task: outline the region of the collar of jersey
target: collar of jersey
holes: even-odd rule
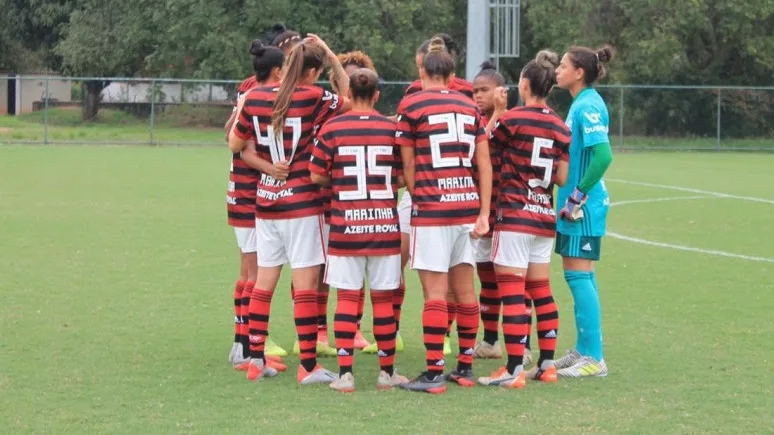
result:
[[[574,102],[582,95],[589,91],[593,90],[593,87],[589,86],[585,88],[574,97],[573,102]]]

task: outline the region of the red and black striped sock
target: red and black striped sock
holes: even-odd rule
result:
[[[344,375],[345,373],[352,372],[354,349],[354,340],[357,329],[357,314],[359,299],[359,292],[356,290],[349,290],[337,289],[337,302],[334,320],[334,328],[335,344],[338,351],[338,360],[340,375]]]
[[[447,301],[447,318],[446,337],[450,336],[453,324],[455,322],[457,315],[457,306],[456,302],[451,302]]]
[[[394,372],[396,325],[393,309],[393,292],[387,291],[371,291],[371,299],[373,310],[373,331],[378,350],[380,369],[392,376]]]
[[[300,351],[300,362],[304,369],[310,372],[317,366],[316,352],[317,330],[317,290],[300,290],[296,289],[294,303],[294,316]]]
[[[540,350],[540,357],[538,363],[538,367],[544,360],[554,360],[559,326],[559,317],[557,305],[552,295],[549,280],[541,280],[539,281],[528,281],[526,284],[526,290],[531,296],[533,300],[537,319],[537,333]]]
[[[477,271],[481,284],[481,290],[479,298],[480,306],[480,315],[484,329],[483,340],[492,345],[498,340],[500,317],[500,307],[501,305],[493,263],[489,262],[485,263],[477,263]]]
[[[360,330],[360,327],[361,323],[364,313],[364,308],[366,296],[365,292],[365,288],[361,288],[359,291],[359,296],[357,316],[357,322],[358,330]]]
[[[241,311],[240,318],[240,339],[243,346],[243,358],[247,358],[250,356],[249,343],[249,309],[252,291],[255,283],[250,281],[246,282],[242,293],[240,307]]]
[[[400,331],[400,322],[402,307],[405,297],[405,286],[402,282],[398,289],[394,290],[392,300],[392,305],[396,326],[396,331]]]
[[[240,343],[242,313],[242,295],[246,282],[242,280],[238,280],[235,286],[233,295],[234,303],[234,343]]]
[[[249,327],[250,357],[259,360],[265,360],[264,355],[265,341],[268,334],[268,326],[271,303],[273,292],[254,288],[252,292],[249,307]]]
[[[525,348],[531,350],[531,335],[533,312],[533,301],[528,292],[527,293],[525,287],[525,307],[527,319],[527,323]]]
[[[503,320],[502,318],[504,340],[506,349],[508,355],[507,368],[511,374],[517,366],[522,365],[526,339],[527,322],[526,315],[526,309],[524,301],[525,285],[524,277],[511,274],[498,274],[497,277],[498,286],[502,303],[502,308]]]
[[[444,370],[443,347],[445,334],[447,327],[447,302],[444,300],[425,301],[422,318],[423,324],[424,342],[426,350],[426,355],[427,371],[434,375],[442,375]]]
[[[471,304],[457,304],[457,328],[459,345],[458,366],[458,370],[468,370],[472,368],[473,358],[473,354],[480,321],[479,307],[477,303]]]
[[[329,297],[329,285],[322,284],[318,287],[317,298],[317,327],[319,332],[323,335],[327,335],[328,324],[327,321],[328,301]]]

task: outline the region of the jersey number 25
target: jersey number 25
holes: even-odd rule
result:
[[[475,136],[465,132],[465,125],[471,125],[475,127],[475,118],[469,115],[450,113],[432,115],[427,118],[430,125],[443,124],[447,124],[447,133],[434,134],[429,137],[432,160],[432,164],[434,168],[449,168],[463,166],[468,167],[472,167],[472,160],[475,150]],[[467,156],[461,159],[458,157],[443,157],[444,148],[448,147],[452,144],[463,144],[468,145]]]

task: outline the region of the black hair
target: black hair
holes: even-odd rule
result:
[[[354,100],[371,100],[375,94],[379,89],[379,78],[376,72],[367,68],[360,68],[352,73],[350,77],[350,89]]]
[[[606,46],[596,50],[586,47],[578,46],[574,46],[569,49],[567,53],[571,61],[575,68],[582,68],[584,71],[584,81],[586,85],[591,85],[599,79],[604,78],[606,74],[606,69],[605,64],[613,59],[615,53],[611,47]]]
[[[270,46],[265,46],[261,40],[256,39],[251,44],[250,53],[253,57],[253,68],[255,73],[256,79],[259,83],[264,83],[269,79],[271,72],[274,68],[282,68],[284,61],[284,54],[282,50],[276,47]]]
[[[542,50],[537,53],[535,59],[529,61],[522,70],[521,74],[525,79],[529,80],[531,94],[540,98],[546,98],[556,82],[556,69],[560,63],[558,54],[548,50]]]
[[[415,54],[423,54],[423,55],[428,53],[431,42],[434,38],[439,38],[443,40],[445,46],[447,51],[452,57],[452,58],[456,58],[458,52],[456,43],[453,38],[449,35],[444,33],[440,33],[435,35],[430,39],[423,42],[417,50]]]
[[[455,71],[455,63],[454,59],[448,51],[442,38],[437,36],[432,38],[428,46],[428,51],[423,60],[423,66],[428,76],[433,77],[441,76],[447,78]]]
[[[270,31],[267,34],[268,45],[274,46],[282,49],[285,51],[289,51],[297,43],[302,39],[299,32],[287,29],[284,24],[279,23],[274,25]]]
[[[496,86],[505,86],[505,80],[501,73],[498,72],[495,65],[490,61],[486,61],[481,64],[481,71],[477,74],[475,78],[477,79],[480,77],[485,78],[491,80],[495,82]]]

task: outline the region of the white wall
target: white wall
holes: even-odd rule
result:
[[[34,102],[44,101],[46,89],[46,79],[23,79],[17,76],[16,87],[17,101],[16,106],[17,114],[28,113],[32,112]],[[72,87],[72,81],[64,79],[53,78],[49,80],[49,98],[67,102],[71,101]],[[0,113],[4,114],[8,113],[7,101],[8,95],[8,82],[7,77],[0,77]]]
[[[192,103],[197,102],[220,101],[228,101],[230,96],[222,86],[205,84],[184,86],[178,83],[162,83],[156,85],[157,102],[178,103],[182,101]],[[102,101],[107,102],[150,102],[152,91],[150,82],[111,82],[111,84],[102,91]]]

